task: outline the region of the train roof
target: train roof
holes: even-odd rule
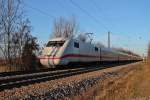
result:
[[[129,54],[115,50],[116,49],[108,48],[104,47],[103,49],[106,51],[107,51],[117,54],[121,55],[130,56]]]
[[[59,37],[57,38],[53,38],[48,41],[64,41],[69,40],[67,38]]]

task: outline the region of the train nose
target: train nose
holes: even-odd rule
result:
[[[60,59],[55,57],[56,58],[52,57],[44,56],[45,57],[40,57],[40,63],[44,66],[49,68],[55,66],[59,65]]]
[[[39,57],[40,61],[40,63],[44,66],[48,67],[49,65],[48,61],[48,57],[44,56],[45,57]]]

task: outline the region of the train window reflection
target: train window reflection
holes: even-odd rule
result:
[[[61,45],[62,47],[65,41],[49,41],[46,46],[46,47],[59,46],[60,47]]]
[[[98,48],[96,46],[95,49],[96,53],[98,50]]]
[[[74,47],[79,48],[79,43],[75,42],[74,43]]]

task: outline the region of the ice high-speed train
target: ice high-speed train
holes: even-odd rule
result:
[[[41,64],[46,67],[51,68],[61,65],[65,65],[72,64],[77,63],[75,64],[84,63],[93,63],[106,62],[110,62],[133,61],[137,61],[141,60],[141,57],[133,55],[131,55],[111,49],[104,47],[99,47],[96,45],[89,42],[85,42],[80,40],[81,39],[69,38],[53,38],[55,39],[51,39],[44,48],[42,52],[42,55],[39,57],[40,61]]]

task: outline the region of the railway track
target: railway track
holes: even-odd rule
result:
[[[27,85],[36,83],[41,82],[52,80],[56,79],[70,76],[83,73],[89,72],[91,71],[95,71],[100,69],[104,69],[104,67],[87,67],[85,68],[78,68],[74,69],[62,70],[54,71],[42,72],[30,74],[17,75],[11,76],[0,77],[0,91],[2,91],[6,89],[10,89],[15,87],[19,87]]]
[[[15,73],[8,75],[3,75],[5,74],[0,75],[0,91],[2,91],[6,89],[12,89],[10,88],[25,86],[31,84],[47,81],[61,78],[68,77],[70,76],[84,73],[98,70],[103,69],[111,67],[109,66],[113,67],[121,65],[130,64],[128,63],[122,63],[118,64],[108,64],[104,65],[106,64],[100,66],[99,64],[96,68],[95,64],[94,66],[87,67],[83,67],[68,69],[61,70],[57,70],[53,71],[55,70],[42,71],[31,73],[15,74]]]

